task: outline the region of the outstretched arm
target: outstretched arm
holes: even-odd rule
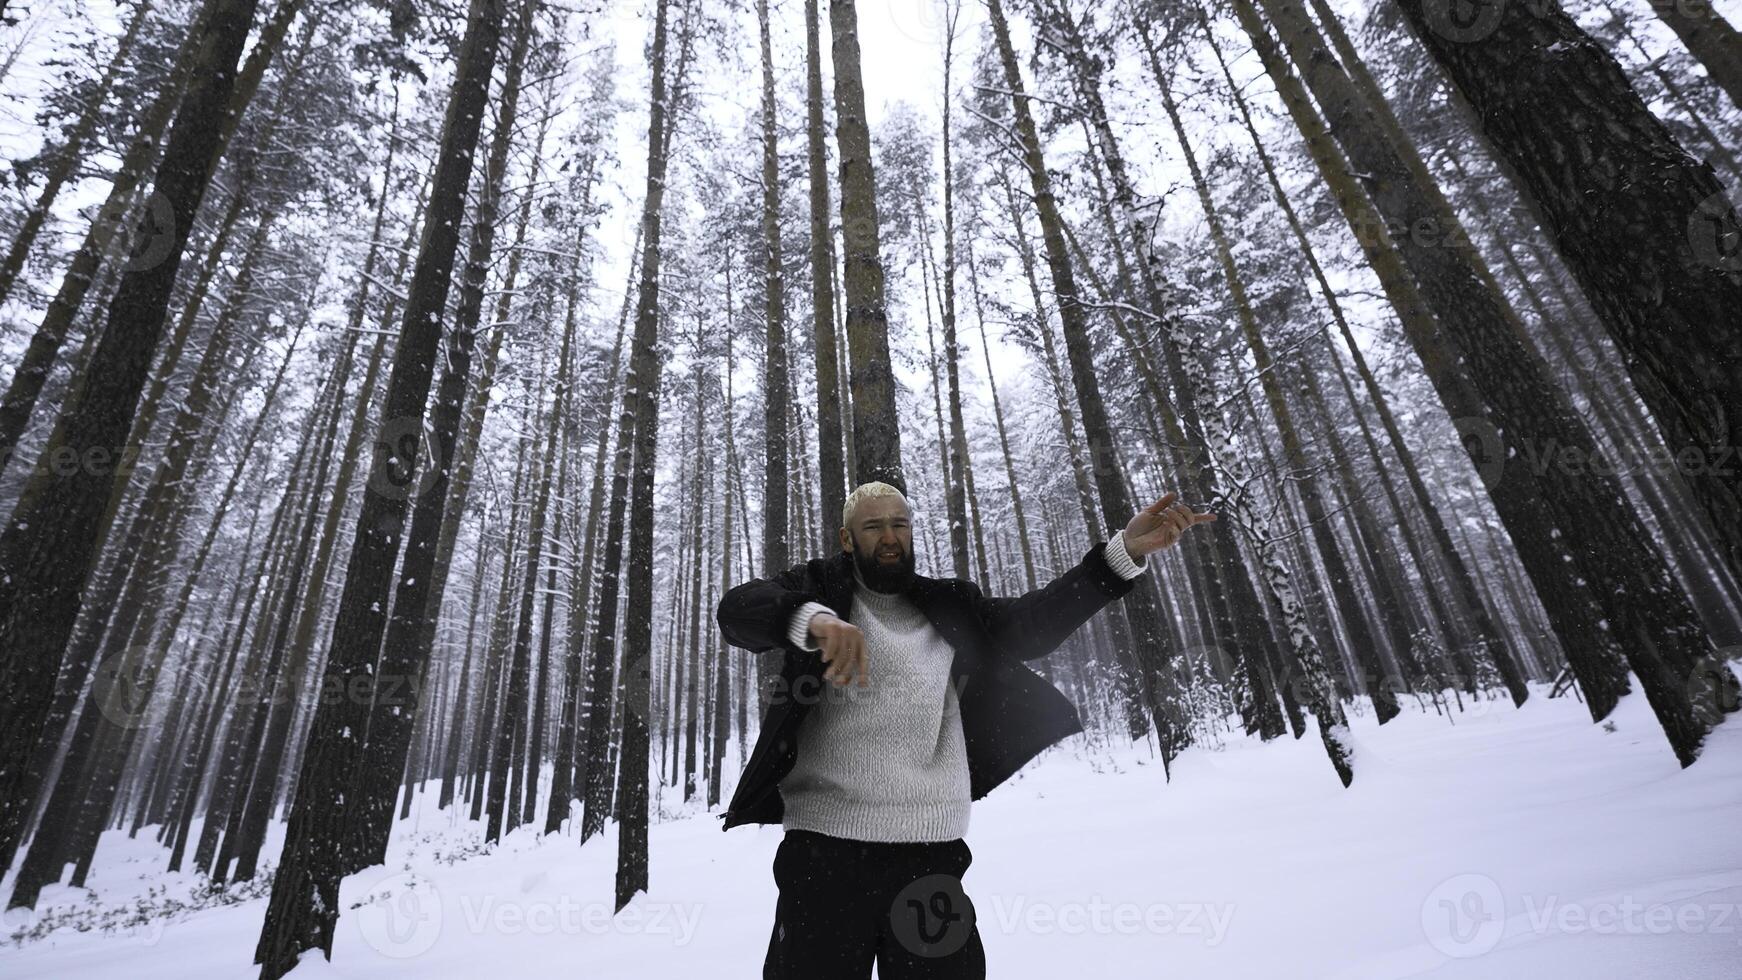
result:
[[[987,597],[972,586],[972,596],[996,651],[1027,661],[1050,654],[1104,606],[1128,593],[1135,585],[1134,580],[1147,566],[1127,551],[1119,531],[1109,543],[1093,545],[1078,564],[1044,586],[1016,597]]]
[[[997,649],[1024,660],[1034,659],[1051,653],[1106,604],[1129,593],[1135,586],[1134,579],[1148,567],[1147,555],[1173,546],[1188,528],[1216,519],[1213,513],[1195,513],[1170,492],[1132,517],[1128,525],[1104,545],[1094,545],[1079,564],[1045,586],[1018,597],[1004,598],[986,597],[974,592],[980,615]]]

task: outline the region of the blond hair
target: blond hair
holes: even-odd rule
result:
[[[854,513],[861,502],[877,498],[893,496],[900,498],[911,514],[911,507],[902,491],[890,484],[878,481],[873,481],[862,484],[854,489],[846,498],[843,505],[842,516],[843,525],[850,529]]]

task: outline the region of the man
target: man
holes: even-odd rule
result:
[[[844,502],[840,553],[739,585],[723,596],[716,617],[728,644],[754,651],[784,651],[782,677],[725,818],[724,830],[745,823],[781,823],[786,833],[773,861],[779,895],[763,980],[867,980],[874,959],[882,980],[985,977],[984,950],[959,878],[973,857],[964,840],[971,805],[1045,748],[1083,728],[1070,701],[1021,662],[1046,656],[1106,604],[1129,593],[1149,554],[1172,546],[1186,530],[1215,516],[1195,513],[1170,492],[1049,585],[1015,598],[987,598],[973,582],[915,575],[909,504],[897,487],[875,481],[856,488]]]

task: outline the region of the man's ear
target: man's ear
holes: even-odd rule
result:
[[[841,545],[843,551],[849,552],[853,551],[853,544],[851,535],[848,529],[842,527],[839,531],[839,538]]]

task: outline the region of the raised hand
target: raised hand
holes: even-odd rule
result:
[[[1123,543],[1133,558],[1140,559],[1147,554],[1172,547],[1190,527],[1218,519],[1216,514],[1208,512],[1195,513],[1192,508],[1178,500],[1178,493],[1170,491],[1154,503],[1133,516],[1123,532]]]

